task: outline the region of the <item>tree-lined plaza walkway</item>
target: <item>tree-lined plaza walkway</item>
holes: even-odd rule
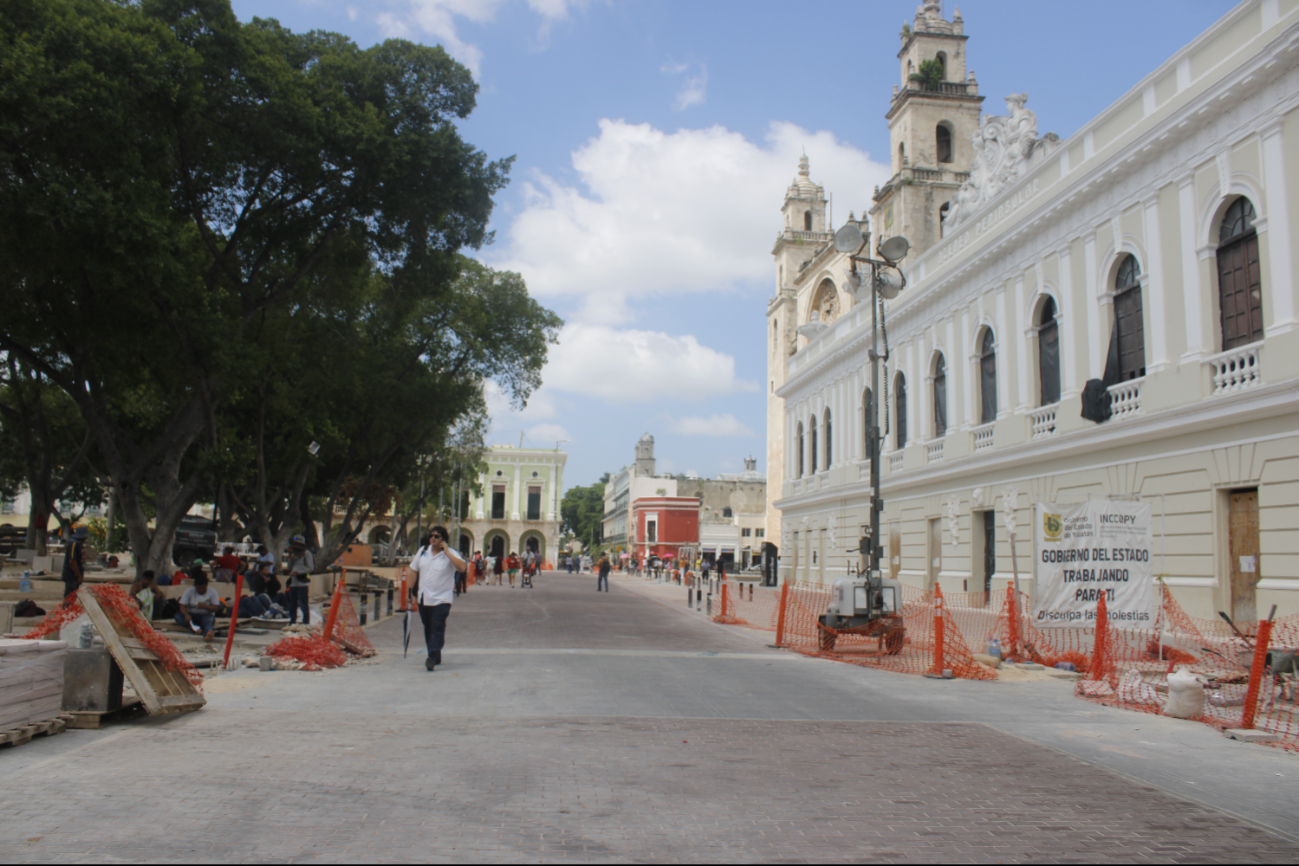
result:
[[[6,861],[273,861],[566,862],[655,861],[1293,862],[1299,858],[1299,820],[1288,810],[1299,792],[1299,759],[1276,750],[1228,741],[1204,725],[1111,710],[1074,699],[1069,684],[937,682],[797,656],[765,647],[760,633],[718,626],[685,609],[684,592],[615,576],[611,593],[595,593],[595,577],[546,573],[532,590],[478,587],[453,607],[442,668],[425,672],[418,634],[403,659],[399,618],[368,630],[381,655],[374,661],[327,673],[228,671],[208,680],[209,705],[200,712],[45,738],[0,753],[6,781],[0,797],[0,854]]]

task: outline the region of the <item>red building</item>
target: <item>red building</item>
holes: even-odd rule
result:
[[[633,537],[632,555],[642,559],[654,554],[662,558],[676,558],[679,549],[684,546],[696,548],[699,541],[699,520],[700,500],[694,497],[656,497],[640,497],[632,502]]]

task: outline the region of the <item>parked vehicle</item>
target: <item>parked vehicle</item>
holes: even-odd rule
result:
[[[173,539],[172,558],[176,565],[182,568],[186,568],[199,558],[207,560],[212,557],[217,544],[217,534],[215,521],[197,515],[186,515],[182,519]]]

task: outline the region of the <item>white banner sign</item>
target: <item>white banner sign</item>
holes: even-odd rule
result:
[[[1111,624],[1135,628],[1154,627],[1158,600],[1154,580],[1151,534],[1151,510],[1148,504],[1094,500],[1072,506],[1037,502],[1035,513],[1035,581],[1033,622],[1038,628],[1063,627],[1094,628],[1098,600],[1104,595]]]

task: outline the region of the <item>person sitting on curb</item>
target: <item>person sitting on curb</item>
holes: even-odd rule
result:
[[[145,570],[139,579],[131,585],[129,593],[139,606],[141,614],[146,621],[152,620],[157,612],[161,611],[166,601],[165,596],[159,588],[153,570]]]
[[[200,573],[194,580],[194,586],[186,589],[179,602],[179,610],[174,618],[178,623],[204,635],[205,641],[211,641],[214,636],[215,615],[220,606],[220,600],[215,590],[210,588],[206,574]]]

